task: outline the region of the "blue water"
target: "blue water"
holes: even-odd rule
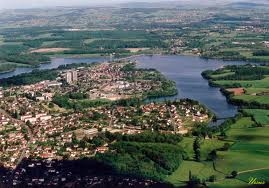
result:
[[[34,69],[50,69],[56,68],[61,65],[71,64],[76,63],[89,63],[98,62],[102,62],[107,60],[107,58],[99,57],[101,58],[96,57],[98,58],[55,58],[51,59],[51,62],[46,64],[42,64],[38,67]],[[3,78],[11,77],[19,74],[31,72],[33,69],[34,68],[28,68],[22,67],[24,68],[17,68],[15,71],[6,73],[0,74],[0,79]]]
[[[237,112],[237,107],[233,105],[227,103],[225,96],[219,91],[219,88],[213,88],[208,85],[208,81],[203,78],[201,74],[204,70],[221,68],[222,66],[236,64],[246,64],[246,62],[233,62],[229,61],[227,62],[219,60],[208,60],[202,59],[198,57],[186,56],[142,56],[135,59],[138,61],[138,67],[145,68],[154,68],[158,70],[162,73],[169,79],[175,81],[178,91],[178,95],[173,97],[165,98],[167,99],[184,98],[188,98],[200,101],[201,103],[205,105],[211,110],[215,113],[218,118],[226,118],[235,116]]]

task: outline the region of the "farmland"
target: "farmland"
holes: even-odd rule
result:
[[[144,96],[150,98],[177,95],[174,82],[167,81],[157,73],[149,73],[139,78],[140,85],[131,83],[130,89],[126,89],[125,79],[131,82],[130,72],[139,73],[138,70],[125,70],[122,74],[120,67],[106,67],[112,64],[107,63],[99,69],[80,69],[78,78],[84,82],[69,84],[65,83],[59,88],[41,91],[45,93],[54,92],[51,103],[43,104],[50,113],[59,109],[62,122],[54,126],[54,121],[44,124],[48,129],[41,130],[39,125],[31,127],[51,146],[47,151],[68,159],[70,152],[77,151],[74,156],[80,158],[84,157],[81,153],[90,148],[95,151],[101,146],[106,147],[104,153],[94,154],[97,160],[102,161],[114,169],[116,174],[121,174],[167,182],[177,186],[184,186],[189,183],[205,184],[210,187],[230,187],[247,186],[251,177],[268,182],[269,167],[268,163],[269,149],[269,66],[261,65],[228,66],[214,71],[210,70],[203,73],[204,78],[208,79],[211,86],[220,87],[230,103],[234,103],[240,107],[238,116],[227,120],[218,127],[210,127],[199,119],[199,123],[192,118],[182,118],[183,124],[190,131],[184,135],[166,134],[161,133],[154,137],[155,132],[175,131],[172,122],[166,122],[171,113],[163,106],[153,103],[145,107],[153,111],[145,111],[136,109],[140,102],[134,99],[111,102],[125,91],[136,97],[138,89],[143,90],[142,86],[148,88],[160,81],[161,89],[147,92]],[[268,7],[260,7],[247,9],[225,6],[221,7],[199,8],[196,7],[144,8],[101,7],[95,8],[85,7],[30,10],[2,11],[0,19],[0,72],[12,71],[18,67],[38,67],[41,63],[50,62],[51,57],[83,57],[108,56],[112,59],[144,54],[178,54],[198,56],[205,59],[236,60],[254,62],[269,62]],[[18,86],[32,84],[46,79],[57,80],[56,70],[41,70],[1,80],[3,86],[14,85]],[[144,135],[132,136],[118,134],[100,133],[110,124],[121,129],[129,125],[150,126],[150,132]],[[97,129],[98,135],[93,138],[81,138],[82,142],[76,138],[76,134],[66,134],[78,127]],[[20,101],[9,99],[5,104],[6,108],[20,105]],[[67,138],[73,143],[67,144],[62,141],[58,152],[50,152],[56,150],[56,143]],[[62,80],[67,79],[68,72],[63,71]],[[191,117],[202,115],[200,109]],[[62,173],[54,170],[56,179]],[[143,84],[145,80],[151,81],[152,85]],[[31,97],[24,96],[27,105]],[[160,129],[161,125],[169,125],[167,129]],[[114,85],[116,97],[111,95]],[[38,158],[43,149],[43,144],[39,149]],[[102,96],[111,100],[97,99]],[[118,110],[107,110],[110,106]],[[124,103],[126,107],[116,108]],[[53,121],[59,114],[53,115]],[[24,172],[18,170],[13,174]],[[87,91],[90,95],[82,95]],[[182,112],[181,116],[189,115]],[[77,122],[71,122],[70,117]],[[36,115],[34,108],[32,115]],[[49,141],[55,137],[54,142]],[[81,93],[75,93],[81,89]],[[86,157],[92,157],[92,153]],[[2,142],[8,144],[13,142]],[[67,133],[61,136],[62,132]],[[81,115],[81,119],[76,119]]]
[[[196,55],[205,58],[214,58],[228,60],[237,60],[261,62],[269,62],[268,49],[268,17],[266,17],[268,9],[262,6],[257,6],[251,10],[251,17],[245,9],[230,8],[229,6],[208,8],[186,7],[179,8],[171,7],[169,9],[156,6],[159,8],[134,8],[108,7],[90,8],[92,7],[78,8],[71,8],[41,9],[38,11],[31,9],[25,11],[15,10],[12,14],[8,11],[3,11],[0,20],[1,25],[0,30],[0,57],[1,63],[13,62],[32,66],[36,66],[44,62],[49,62],[51,57],[66,57],[79,56],[83,57],[102,56],[109,56],[112,54],[116,57],[123,57],[140,54],[179,54]],[[0,66],[0,72],[13,70],[16,66]],[[226,72],[219,77],[232,75],[232,72]],[[33,18],[30,22],[29,16]],[[224,14],[219,14],[220,10]]]
[[[212,183],[208,183],[209,187],[228,187],[247,186],[250,177],[256,177],[265,181],[268,181],[268,176],[265,175],[269,173],[268,157],[269,145],[268,141],[269,127],[253,128],[253,124],[256,124],[251,119],[251,117],[242,117],[235,122],[226,132],[227,136],[224,140],[217,139],[219,135],[215,135],[215,139],[211,139],[203,140],[201,146],[202,158],[202,162],[196,162],[192,160],[193,153],[192,146],[194,138],[184,138],[182,142],[179,143],[185,150],[190,158],[182,163],[180,167],[173,174],[167,178],[167,181],[178,186],[183,186],[188,181],[189,175],[189,171],[195,175],[202,179],[206,179],[212,175],[216,175],[216,181]],[[215,161],[215,170],[212,161],[206,161],[206,155],[212,150],[221,148],[225,143],[228,143],[232,146],[226,151],[217,151],[217,158]],[[226,176],[230,174],[235,169],[239,175],[234,179],[227,179]]]
[[[221,89],[227,96],[230,102],[234,103],[241,106],[245,106],[247,108],[258,108],[256,109],[263,108],[261,109],[267,108],[267,105],[269,105],[269,88],[268,66],[261,66],[246,65],[242,66],[228,66],[224,68],[212,72],[210,71],[206,71],[201,74],[209,80],[210,85],[223,88]],[[239,93],[234,92],[238,89],[243,90],[243,92]],[[234,74],[226,74],[231,72]]]
[[[245,109],[242,111],[249,115],[253,117],[256,123],[263,125],[269,125],[269,110],[257,109]]]
[[[221,87],[221,91],[225,94],[230,102],[236,102],[241,108],[238,115],[233,120],[229,120],[221,126],[221,131],[214,134],[213,139],[206,139],[201,142],[201,151],[202,161],[198,163],[192,160],[195,154],[192,149],[194,139],[185,139],[180,143],[183,148],[186,148],[189,158],[187,166],[182,162],[182,168],[180,168],[167,178],[168,181],[177,185],[182,185],[188,181],[188,175],[189,171],[197,176],[202,180],[214,175],[216,179],[214,182],[207,182],[207,186],[215,188],[226,187],[246,187],[253,178],[263,182],[268,182],[269,164],[268,165],[269,147],[269,111],[266,106],[269,100],[268,89],[268,66],[258,66],[244,65],[242,66],[227,66],[218,70],[212,71],[206,71],[201,74],[209,80],[209,84],[217,87]],[[212,150],[216,150],[217,157],[214,162],[206,160],[205,156]],[[227,178],[232,171],[237,171],[237,176],[233,178]],[[223,144],[229,146],[227,149],[221,149]],[[239,88],[244,90],[242,93],[236,92]]]

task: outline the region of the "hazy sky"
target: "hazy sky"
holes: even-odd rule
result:
[[[140,2],[151,2],[170,1],[168,0],[0,0],[0,9],[9,9],[28,8],[45,7],[66,6],[74,6],[87,5],[108,4],[127,2],[133,1]],[[183,1],[199,3],[211,2],[212,3],[227,1],[239,1],[237,0],[169,0],[172,1]]]
[[[135,1],[140,2],[138,1],[148,2],[161,1],[159,0],[0,0],[0,9],[7,8],[26,8],[41,7],[45,7],[64,6],[72,6],[87,5],[106,4],[111,4],[119,2],[124,2]]]

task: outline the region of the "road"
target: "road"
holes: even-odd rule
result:
[[[267,170],[268,169],[269,171],[269,167],[264,167],[266,168],[259,168],[248,170],[242,171],[237,173],[240,174],[241,174],[249,172],[263,170]]]

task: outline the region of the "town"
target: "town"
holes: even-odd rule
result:
[[[208,122],[210,119],[210,114],[208,110],[197,102],[189,100],[169,101],[158,103],[154,102],[148,103],[138,102],[134,105],[130,105],[123,103],[134,98],[143,99],[147,97],[147,93],[160,92],[163,84],[167,82],[160,73],[154,70],[148,70],[136,69],[133,62],[122,62],[118,63],[107,63],[97,64],[86,67],[79,67],[66,70],[59,70],[59,76],[54,80],[47,80],[29,85],[1,88],[0,119],[0,136],[1,150],[0,159],[4,167],[15,169],[22,159],[27,158],[55,159],[59,160],[66,159],[78,159],[82,157],[89,157],[93,156],[98,152],[105,152],[109,150],[109,143],[96,144],[95,141],[100,133],[105,132],[124,134],[135,134],[140,133],[146,130],[153,131],[158,131],[166,133],[173,133],[186,134],[191,127],[196,122]],[[70,108],[54,100],[55,97],[64,97],[69,96],[68,101],[74,102],[104,100],[107,102],[91,107],[87,107],[82,109]],[[122,105],[119,101],[116,106],[114,102],[123,100]],[[157,81],[152,79],[160,79]]]

